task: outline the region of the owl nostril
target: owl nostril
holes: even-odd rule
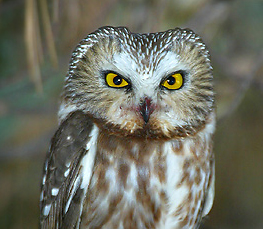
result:
[[[140,114],[142,115],[143,119],[145,122],[146,124],[149,120],[150,116],[152,113],[154,109],[153,107],[152,100],[147,97],[143,99],[140,105]]]

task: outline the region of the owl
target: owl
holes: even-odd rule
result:
[[[212,207],[214,196],[214,156],[212,150],[212,141],[215,128],[215,117],[212,69],[208,50],[200,37],[190,30],[177,28],[163,32],[142,34],[130,32],[126,27],[103,27],[90,34],[80,42],[73,53],[63,91],[61,105],[59,111],[59,127],[52,139],[49,151],[44,166],[40,199],[40,228],[120,229],[191,229],[198,228],[203,217],[207,215]]]

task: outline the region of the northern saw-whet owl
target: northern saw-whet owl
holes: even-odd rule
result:
[[[215,127],[215,117],[212,69],[207,48],[199,36],[190,30],[177,28],[163,32],[143,34],[131,33],[126,27],[103,27],[90,34],[80,42],[73,53],[62,96],[62,101],[59,112],[60,125],[52,140],[45,164],[40,201],[40,228],[125,229],[190,229],[199,227],[202,217],[208,214],[213,204],[214,192],[214,158],[212,150],[212,140]]]

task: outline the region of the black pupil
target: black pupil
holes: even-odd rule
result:
[[[175,78],[171,76],[167,79],[167,83],[170,85],[174,85],[176,80],[175,79]]]
[[[119,76],[115,76],[113,79],[113,83],[116,85],[120,85],[122,82],[122,78]]]

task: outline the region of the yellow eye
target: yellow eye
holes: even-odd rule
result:
[[[122,77],[115,73],[109,72],[111,73],[107,73],[106,78],[106,82],[108,85],[108,86],[116,88],[121,88],[129,85],[129,83],[124,79]]]
[[[183,77],[181,73],[176,73],[172,75],[167,78],[161,85],[166,88],[170,90],[175,90],[181,88],[183,84]]]

